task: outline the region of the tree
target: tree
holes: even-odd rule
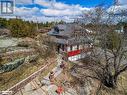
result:
[[[6,28],[7,26],[8,21],[4,18],[0,18],[0,28]]]
[[[77,63],[72,69],[73,73],[77,73],[77,76],[74,77],[78,78],[81,81],[86,82],[86,78],[89,78],[94,79],[100,82],[100,87],[102,87],[102,86],[107,88],[116,89],[118,86],[118,78],[121,74],[127,70],[127,49],[125,44],[125,40],[123,36],[123,34],[116,32],[117,26],[112,24],[114,23],[112,21],[113,18],[117,18],[115,14],[111,13],[106,13],[103,9],[99,7],[100,8],[96,8],[94,12],[89,14],[89,16],[85,16],[84,21],[91,23],[90,26],[91,27],[88,27],[83,24],[82,25],[83,28],[88,28],[93,30],[96,32],[92,37],[91,39],[93,40],[94,48],[91,52],[90,56],[89,54],[84,60],[83,58],[82,64],[78,65]],[[105,14],[109,16],[104,21],[103,17]],[[97,43],[97,41],[99,41],[98,45],[96,45]],[[85,21],[88,20],[90,21]],[[89,71],[86,71],[87,70]]]
[[[35,45],[35,49],[39,52],[40,57],[46,60],[46,62],[49,57],[52,57],[52,54],[54,56],[55,51],[54,46],[54,42],[53,44],[51,37],[47,36],[49,35],[45,35],[41,34],[43,35],[38,35],[37,38],[37,42],[38,42],[36,47]]]
[[[0,21],[2,25],[2,28],[4,25],[4,28],[8,28],[11,32],[12,36],[17,37],[22,37],[31,36],[35,34],[35,24],[32,22],[24,21],[20,19],[8,19],[10,20],[2,19],[4,20],[0,20]]]

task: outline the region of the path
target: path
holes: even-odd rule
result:
[[[54,73],[54,77],[56,77],[61,73],[63,69],[60,68],[60,65],[62,60],[61,55],[58,55],[57,60],[58,63],[56,67],[52,70]],[[48,76],[45,76],[41,82],[44,84],[49,85],[50,85],[50,83],[49,76],[50,72],[46,75]]]
[[[39,81],[36,79],[35,79],[25,86],[21,91],[14,95],[59,95],[55,92],[58,87],[55,85],[51,85],[49,79],[49,74],[51,73],[49,73],[43,78],[44,79],[40,82],[45,84],[47,85],[41,86]],[[60,65],[62,60],[60,59],[62,59],[60,55],[58,55],[57,59],[58,57],[57,62],[58,62],[57,66],[53,69],[50,71],[52,71],[56,74],[53,76],[57,77],[62,71],[63,70],[59,67]],[[67,88],[69,89],[61,95],[77,95],[75,90],[71,88]]]

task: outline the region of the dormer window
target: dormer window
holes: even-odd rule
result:
[[[58,33],[57,34],[59,33],[59,29],[56,25],[54,28],[54,33]]]

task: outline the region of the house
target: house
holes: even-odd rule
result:
[[[56,43],[56,48],[58,52],[58,53],[62,53],[65,59],[69,60],[70,61],[75,61],[85,57],[87,53],[90,53],[90,49],[91,50],[93,46],[92,45],[92,40],[87,36],[87,32],[85,28],[84,30],[81,26],[74,23],[73,24],[71,23],[67,24],[60,24],[55,26],[51,29],[52,30],[48,32],[48,35],[52,36],[54,38],[53,41],[54,42]]]

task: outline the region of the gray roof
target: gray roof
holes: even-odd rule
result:
[[[59,38],[55,37],[57,38],[53,41],[55,42],[63,44],[76,44],[83,43],[81,44],[86,43],[91,43],[92,41],[85,35],[80,34],[80,36],[79,37],[73,36],[72,37],[73,32],[76,32],[74,31],[79,32],[83,31],[85,34],[86,30],[85,29],[83,30],[81,26],[79,26],[76,24],[60,24],[56,26],[54,26],[58,28],[58,30],[53,28],[52,30],[48,32],[48,35],[55,36],[62,36],[60,37],[62,38]],[[68,38],[67,39],[63,39],[62,37]],[[59,31],[59,32],[56,31],[60,30]]]
[[[54,39],[55,44],[56,43],[63,44],[75,45],[73,44],[88,44],[92,43],[92,40],[88,38],[84,37],[82,37],[78,39],[74,38],[66,39],[57,39],[59,38]]]
[[[57,27],[59,30],[59,32],[56,32],[54,28],[52,29],[50,29],[52,30],[48,32],[49,35],[54,36],[59,36],[70,37],[72,33],[76,30],[81,30],[82,29],[80,25],[79,27],[77,24],[61,24],[54,26]]]
[[[92,43],[92,40],[87,37],[82,37],[78,38],[74,38],[68,39],[68,44],[80,44],[78,43],[82,44],[86,44],[84,43],[89,44],[87,43]]]

